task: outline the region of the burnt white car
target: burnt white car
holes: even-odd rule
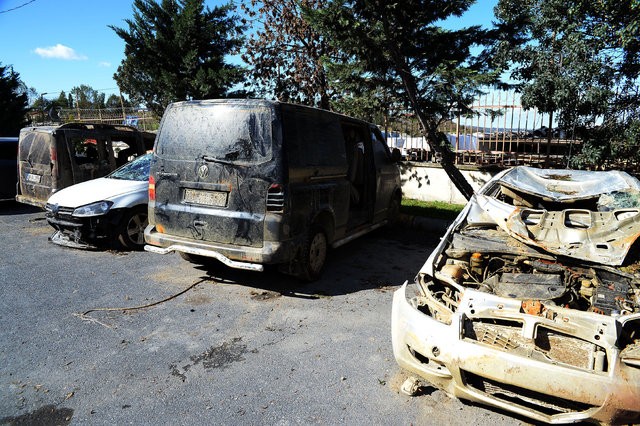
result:
[[[78,248],[94,248],[108,244],[113,247],[135,250],[141,250],[144,245],[144,230],[147,225],[148,185],[151,154],[146,154],[136,158],[105,177],[83,182],[63,189],[50,196],[45,206],[45,215],[48,222],[57,231],[49,238],[56,244]]]
[[[400,366],[453,396],[498,408],[542,422],[557,423],[588,421],[603,423],[633,423],[640,419],[640,239],[640,181],[626,173],[539,169],[517,166],[494,177],[469,202],[429,257],[412,284],[405,283],[394,295],[392,314],[392,338],[395,357]]]

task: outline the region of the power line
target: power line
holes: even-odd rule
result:
[[[0,14],[5,13],[19,9],[27,5],[36,1],[37,0],[31,0],[24,3],[23,4],[13,8],[2,11],[0,11]]]

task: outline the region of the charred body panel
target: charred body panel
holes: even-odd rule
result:
[[[129,126],[111,125],[96,123],[69,123],[59,126],[48,126],[24,128],[20,133],[18,153],[18,175],[19,179],[17,201],[43,208],[50,195],[66,187],[89,180],[105,176],[128,161],[128,156],[137,156],[143,154],[152,147],[154,135],[150,133],[142,132]],[[114,150],[114,142],[129,147],[121,153]]]
[[[635,216],[640,196],[638,181],[625,174],[601,172],[580,172],[516,168],[495,177],[470,201],[416,277],[414,292],[406,285],[394,295],[392,323],[394,353],[399,364],[455,396],[494,406],[544,422],[561,423],[588,420],[606,423],[634,422],[640,418],[640,281],[638,252],[633,244],[636,238]],[[540,217],[564,218],[546,226],[539,221],[514,221],[512,216],[527,209],[536,210]],[[617,245],[622,238],[629,244],[625,249],[604,254],[598,245],[613,238],[609,245]],[[629,222],[620,227],[616,219],[626,215]],[[541,239],[532,226],[548,231]],[[577,227],[585,233],[568,237]],[[585,221],[587,217],[609,219]],[[524,180],[522,191],[517,184]]]
[[[308,271],[310,253],[320,254],[314,263],[321,270],[326,247],[372,229],[385,221],[391,199],[401,197],[398,168],[386,145],[378,147],[374,143],[384,144],[383,140],[375,137],[375,128],[370,124],[333,113],[303,106],[258,100],[213,100],[177,103],[170,106],[163,117],[156,144],[150,186],[154,194],[149,203],[150,224],[145,233],[147,250],[163,254],[173,251],[213,257],[232,267],[261,270],[263,264],[279,264],[284,272],[317,277],[318,271]]]

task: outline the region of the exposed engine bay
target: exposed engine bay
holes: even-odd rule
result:
[[[640,221],[640,193],[633,196],[626,192],[598,193],[578,199],[567,197],[556,199],[524,192],[500,181],[477,197],[478,203],[470,205],[465,221],[460,224],[457,232],[449,233],[443,252],[435,260],[433,281],[423,276],[420,281],[428,287],[430,293],[453,312],[460,292],[469,287],[499,296],[523,300],[523,312],[540,315],[551,305],[608,315],[622,315],[640,312],[640,251],[632,244],[637,236],[636,223]],[[575,238],[576,231],[589,231],[592,236],[599,235],[598,225],[606,231],[615,226],[617,232],[632,231],[626,236],[623,248],[621,239],[608,236],[576,241],[574,245],[580,244],[580,252],[573,256],[562,255],[564,248],[554,250],[548,247],[560,247],[567,238]],[[563,217],[565,222],[552,221],[543,227],[540,220],[525,224],[529,228],[535,227],[536,234],[529,229],[514,231],[509,228],[514,216],[522,217],[522,211],[538,211],[541,217]],[[620,265],[611,266],[602,262],[603,258],[612,259],[609,252],[616,248],[624,249],[624,256]],[[588,221],[603,216],[619,217],[630,223],[625,225]],[[579,216],[586,219],[578,223],[572,221]],[[594,261],[579,258],[588,257],[592,251]],[[536,235],[546,236],[543,244]]]

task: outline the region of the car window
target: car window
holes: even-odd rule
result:
[[[136,158],[132,161],[126,164],[109,175],[108,178],[117,179],[139,181],[147,181],[149,178],[149,174],[151,154],[146,154]]]
[[[254,105],[200,104],[177,105],[167,110],[163,119],[162,128],[158,136],[157,154],[167,158],[182,160],[194,160],[202,158],[241,165],[246,164],[255,164],[270,160],[272,153],[272,114],[269,108]]]

